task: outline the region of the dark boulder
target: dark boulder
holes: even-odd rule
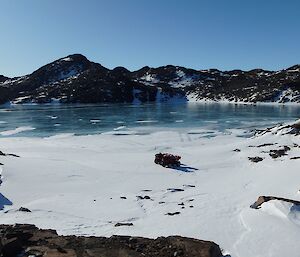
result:
[[[20,207],[18,210],[18,211],[23,212],[31,212],[31,210],[29,210],[29,209],[24,207]]]
[[[115,226],[115,227],[126,226],[133,226],[133,223],[126,223],[118,222],[120,223],[116,223]]]
[[[249,161],[256,163],[263,161],[263,158],[261,157],[255,156],[257,157],[248,157]]]

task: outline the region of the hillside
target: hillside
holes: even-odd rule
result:
[[[292,102],[300,103],[300,64],[280,71],[270,71],[259,69],[247,71],[238,70],[226,71],[220,71],[216,69],[202,70],[195,70],[177,66],[169,65],[156,68],[144,67],[139,70],[132,72],[123,67],[117,67],[111,70],[97,63],[92,62],[82,55],[74,54],[55,61],[42,67],[30,74],[22,77],[8,78],[0,75],[0,105],[9,102],[16,104],[27,103],[49,103],[53,102],[68,103],[131,103],[177,101],[204,101],[259,102],[277,102],[281,103]]]

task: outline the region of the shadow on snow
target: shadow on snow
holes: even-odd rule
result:
[[[193,172],[199,170],[198,168],[191,167],[184,164],[179,165],[181,166],[176,167],[172,167],[172,169],[184,172]]]
[[[2,194],[0,192],[0,210],[3,210],[5,205],[12,205],[12,202],[8,199]]]

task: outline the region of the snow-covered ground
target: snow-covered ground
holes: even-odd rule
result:
[[[261,195],[271,195],[300,200],[300,174],[299,169],[300,159],[289,159],[300,155],[300,136],[269,133],[251,138],[237,137],[244,132],[236,129],[221,133],[203,130],[190,132],[163,131],[145,135],[122,135],[114,132],[100,135],[84,136],[61,135],[47,138],[0,138],[1,151],[21,156],[0,156],[2,179],[0,190],[0,217],[1,223],[32,223],[42,228],[52,228],[63,234],[110,236],[116,234],[152,237],[167,235],[179,235],[215,241],[227,253],[234,257],[298,257],[300,250],[300,209],[282,201],[271,201],[264,204],[259,210],[248,207]],[[183,166],[177,170],[164,168],[153,163],[154,155],[159,152],[168,152],[181,155]],[[270,157],[268,151],[288,145],[291,149],[287,155],[274,159]],[[263,161],[256,163],[249,161],[248,157],[262,157]],[[132,222],[133,226],[113,226],[118,222]],[[21,207],[29,208],[32,212],[21,212],[17,210]],[[141,199],[148,195],[151,199]]]

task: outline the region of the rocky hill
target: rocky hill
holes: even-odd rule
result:
[[[82,55],[75,54],[60,59],[46,65],[26,76],[11,78],[0,76],[0,105],[7,102],[18,103],[49,103],[53,102],[68,103],[130,103],[176,101],[198,100],[244,102],[300,102],[300,65],[296,65],[287,69],[278,71],[270,71],[259,69],[247,71],[238,70],[226,71],[220,71],[215,69],[203,70],[195,70],[182,67],[169,65],[156,68],[144,67],[139,70],[132,72],[122,67],[117,67],[112,70],[108,69],[97,63],[92,62]]]
[[[160,237],[156,239],[150,239],[138,237],[120,236],[114,236],[109,238],[101,237],[91,237],[60,236],[53,230],[43,230],[39,229],[33,225],[20,225],[0,225],[0,256],[6,257],[23,256],[51,256],[55,257],[74,256],[91,257],[95,256],[108,257],[174,257],[219,257],[223,256],[218,245],[212,242],[176,236],[166,237]]]

